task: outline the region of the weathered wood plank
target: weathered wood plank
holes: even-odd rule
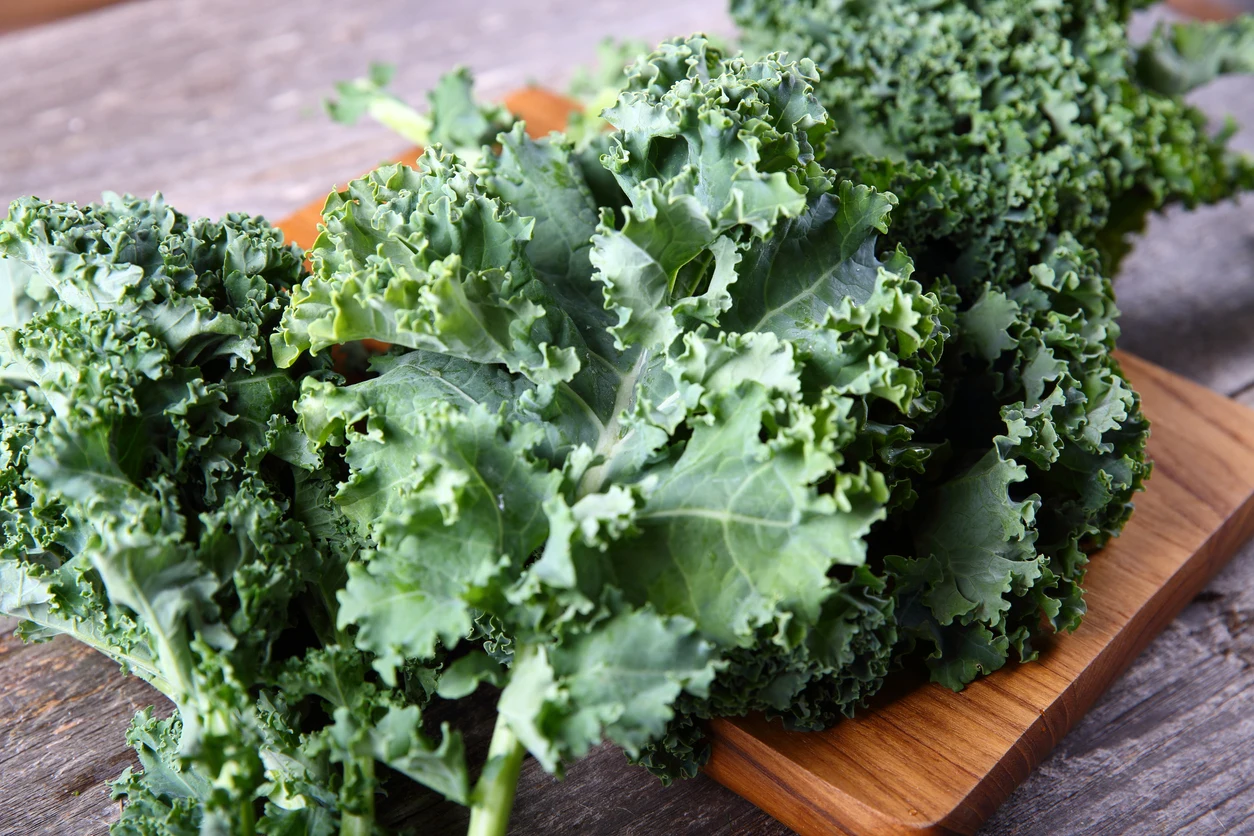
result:
[[[140,679],[122,676],[116,665],[94,651],[63,637],[43,644],[24,645],[11,633],[15,621],[0,618],[0,753],[0,834],[40,834],[103,833],[109,821],[117,817],[118,803],[110,800],[107,786],[126,766],[138,764],[132,751],[124,745],[125,732],[135,711],[152,704],[168,712],[169,702]]]
[[[599,0],[593,3],[557,0],[414,4],[405,0],[353,3],[313,0],[294,6],[250,0],[143,0],[92,15],[0,37],[5,66],[19,68],[19,82],[0,87],[0,205],[24,193],[87,202],[106,189],[144,194],[160,190],[183,211],[216,217],[228,211],[258,212],[277,219],[329,191],[336,180],[366,169],[407,145],[377,125],[338,126],[321,113],[320,104],[336,81],[363,75],[372,60],[397,63],[396,91],[418,102],[441,74],[460,62],[475,70],[484,95],[499,96],[532,79],[549,87],[562,87],[575,66],[594,62],[597,43],[608,36],[654,40],[699,29],[730,33],[724,0]],[[74,60],[49,60],[61,54]]]

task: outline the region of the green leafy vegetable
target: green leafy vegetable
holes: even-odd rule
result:
[[[360,542],[327,494],[332,484],[313,449],[292,423],[300,376],[333,381],[334,376],[307,363],[286,372],[272,363],[267,343],[285,308],[287,290],[302,278],[302,255],[262,220],[232,214],[218,223],[188,220],[162,203],[109,196],[102,205],[83,207],[25,199],[15,202],[0,227],[0,262],[15,280],[0,339],[3,469],[0,473],[0,610],[23,619],[20,631],[31,640],[72,634],[153,684],[174,703],[175,716],[161,720],[141,711],[129,735],[144,771],[122,775],[114,791],[128,802],[114,833],[372,832],[375,759],[459,801],[468,794],[459,738],[448,733],[438,748],[424,738],[417,708],[402,691],[370,682],[366,660],[334,631],[335,592]],[[313,694],[335,722],[328,727],[313,706],[294,702]],[[290,637],[303,629],[312,645]]]
[[[1141,82],[1154,91],[1167,95],[1181,95],[1205,84],[1222,75],[1254,72],[1254,17],[1246,15],[1234,18],[1231,22],[1188,22],[1156,27],[1150,42],[1137,51],[1136,73]]]
[[[840,125],[826,160],[843,176],[893,192],[902,201],[891,233],[929,273],[948,275],[962,286],[1010,280],[1047,255],[1054,237],[1070,232],[1083,247],[1097,247],[1109,274],[1126,251],[1125,233],[1141,228],[1146,213],[1170,203],[1214,203],[1254,184],[1254,166],[1226,150],[1227,133],[1210,136],[1204,116],[1175,97],[1223,72],[1248,71],[1254,58],[1253,20],[1243,19],[1227,24],[1185,23],[1159,29],[1149,44],[1137,50],[1129,44],[1125,28],[1131,7],[1145,3],[1061,0],[1027,3],[1012,0],[889,0],[864,4],[835,0],[732,0],[731,8],[743,34],[745,51],[765,54],[779,50],[815,61],[823,77],[816,94]]]
[[[1110,285],[1098,274],[1095,253],[1059,238],[1045,260],[996,286],[985,282],[961,296],[944,280],[922,285],[904,252],[879,249],[898,198],[839,178],[820,164],[836,127],[815,98],[813,65],[728,58],[697,37],[667,43],[627,71],[599,164],[614,186],[597,185],[578,146],[558,136],[532,141],[516,127],[467,164],[434,148],[414,168],[386,166],[332,198],[309,278],[295,290],[274,350],[284,363],[350,339],[379,339],[395,345],[361,384],[306,382],[298,408],[302,430],[349,471],[335,498],[376,547],[350,568],[339,617],[386,678],[408,661],[481,642],[446,692],[462,696],[484,679],[503,685],[498,724],[502,776],[523,746],[551,770],[606,736],[667,778],[690,773],[704,758],[697,719],[760,710],[807,728],[826,726],[873,694],[894,661],[918,648],[937,680],[957,688],[1014,654],[1027,659],[1039,630],[1073,628],[1083,607],[1078,586],[1086,554],[1121,527],[1144,474],[1144,419],[1109,353],[1117,333]],[[601,676],[596,696],[577,685],[589,646],[609,661],[623,620],[639,618],[647,630],[705,642],[695,664],[662,639],[632,682]],[[659,699],[639,733],[622,727],[624,706],[644,708]],[[506,796],[486,777],[477,796]],[[478,826],[496,814],[479,804]]]
[[[472,81],[468,69],[459,68],[444,75],[429,95],[431,114],[421,113],[386,89],[392,80],[395,70],[390,64],[372,64],[366,77],[336,84],[337,99],[326,100],[325,106],[329,115],[338,122],[351,125],[366,115],[414,143],[425,146],[432,143],[441,143],[452,148],[473,150],[513,124],[513,118],[502,106],[477,104],[471,94]]]
[[[814,62],[730,55],[698,36],[666,42],[628,68],[601,128],[534,139],[509,117],[474,103],[464,72],[443,81],[418,139],[434,141],[415,166],[386,165],[331,196],[308,264],[259,218],[190,221],[156,200],[110,199],[95,208],[19,200],[0,227],[0,355],[3,434],[0,456],[0,610],[19,616],[30,639],[69,632],[153,683],[176,704],[172,718],[141,711],[129,735],[143,770],[122,775],[120,833],[376,833],[375,797],[403,776],[470,808],[471,836],[504,834],[525,755],[555,774],[606,739],[667,780],[692,773],[706,758],[702,719],[758,711],[798,728],[822,728],[860,708],[895,666],[918,666],[955,690],[1012,659],[1032,659],[1034,639],[1079,624],[1087,556],[1122,528],[1145,474],[1146,421],[1111,352],[1118,335],[1112,289],[1093,244],[1108,218],[1097,204],[1091,226],[989,211],[1005,176],[1047,194],[1067,177],[1045,181],[1028,153],[972,174],[945,155],[904,161],[852,148],[855,108],[829,115],[818,92],[862,82],[820,80]],[[471,696],[496,702],[489,757],[473,779],[458,732],[423,719],[433,697],[453,716]],[[401,114],[381,72],[342,91],[339,116]],[[939,73],[946,53],[971,46],[922,10],[908,29],[937,35],[934,46],[895,58]],[[365,339],[390,344],[351,384],[323,364],[333,348]],[[930,165],[971,200],[938,204],[906,180],[882,191],[883,171],[920,172]],[[1223,54],[1240,52],[1240,36],[1211,34]],[[1013,36],[1021,18],[975,22]],[[1195,54],[1183,34],[1156,54]],[[910,100],[925,125],[940,107]],[[1046,3],[1043,31],[1063,15]],[[1071,113],[1063,100],[1044,119]]]

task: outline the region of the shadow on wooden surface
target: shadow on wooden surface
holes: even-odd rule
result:
[[[117,3],[126,0],[0,0],[0,34],[19,29],[52,21]]]

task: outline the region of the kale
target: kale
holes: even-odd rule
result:
[[[1160,28],[1148,44],[1137,49],[1128,42],[1127,21],[1134,5],[1126,0],[1048,0],[1026,4],[1015,0],[895,0],[874,3],[833,0],[732,0],[731,6],[749,53],[785,52],[815,61],[822,78],[816,93],[839,126],[825,160],[843,176],[895,193],[901,202],[889,241],[903,244],[927,271],[947,275],[962,287],[1014,280],[1034,263],[1046,259],[1054,241],[1066,233],[1100,253],[1102,270],[1111,276],[1128,247],[1127,234],[1143,227],[1147,213],[1176,202],[1189,206],[1216,202],[1254,185],[1254,164],[1226,149],[1229,130],[1212,137],[1203,114],[1183,102],[1179,95],[1223,72],[1248,71],[1254,61],[1254,19],[1242,18],[1226,24],[1189,22]]]
[[[0,317],[0,414],[4,418],[0,501],[0,611],[22,619],[19,632],[32,641],[67,633],[118,661],[125,670],[147,680],[174,703],[175,716],[161,720],[141,711],[127,739],[139,752],[143,773],[124,773],[114,792],[129,801],[114,833],[372,832],[375,758],[459,800],[467,797],[458,737],[449,735],[438,748],[421,735],[419,708],[400,690],[370,682],[366,658],[334,630],[336,595],[348,562],[363,545],[329,497],[334,484],[294,420],[300,379],[336,380],[316,363],[280,370],[270,357],[269,337],[282,319],[288,290],[303,276],[302,254],[261,219],[231,214],[220,222],[192,221],[155,199],[107,197],[103,204],[84,207],[21,198],[0,225],[0,269],[9,281]]]
[[[942,2],[841,5],[842,29],[792,3],[785,18],[744,2],[741,15],[762,14],[762,39],[799,31],[813,60],[731,55],[699,35],[668,41],[627,68],[605,111],[539,140],[509,113],[473,101],[468,73],[447,76],[423,118],[383,91],[387,73],[341,88],[340,118],[371,112],[431,144],[414,166],[385,165],[328,197],[319,239],[303,254],[260,218],[191,221],[155,199],[114,198],[88,208],[24,198],[0,225],[0,414],[0,605],[32,640],[66,632],[109,655],[172,699],[174,716],[139,713],[127,738],[141,759],[114,787],[127,802],[115,833],[376,833],[375,797],[405,777],[470,808],[473,836],[503,834],[526,753],[553,774],[606,739],[667,780],[691,774],[708,756],[700,721],[759,710],[796,728],[823,728],[860,709],[895,668],[916,668],[955,690],[1014,659],[1031,660],[1041,637],[1079,624],[1087,559],[1125,524],[1145,476],[1147,421],[1112,352],[1119,334],[1108,267],[1120,245],[1112,236],[1147,205],[1218,198],[1250,176],[1170,93],[1242,63],[1247,36],[1241,26],[1166,30],[1135,56],[1122,38],[1123,7],[1056,3],[986,16]],[[459,733],[423,720],[435,696],[453,713],[490,685],[497,715],[488,757],[474,782]],[[350,380],[329,367],[337,347],[386,345]]]

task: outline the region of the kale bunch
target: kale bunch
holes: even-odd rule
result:
[[[302,255],[259,218],[191,221],[160,202],[113,198],[91,208],[22,199],[0,225],[0,441],[0,611],[20,617],[29,639],[68,633],[108,654],[172,699],[172,718],[141,712],[129,736],[144,766],[115,785],[128,802],[115,833],[378,833],[375,798],[402,775],[470,808],[472,836],[504,834],[524,755],[555,773],[607,738],[665,779],[691,774],[708,756],[699,721],[760,710],[797,728],[822,728],[859,709],[895,668],[917,669],[955,690],[1012,659],[1032,659],[1040,636],[1076,627],[1084,612],[1081,582],[1088,555],[1121,530],[1147,471],[1145,417],[1112,352],[1119,332],[1095,225],[1000,221],[977,230],[960,258],[952,247],[1009,169],[995,165],[968,182],[956,162],[926,162],[969,197],[946,204],[891,178],[898,195],[873,184],[922,166],[852,149],[849,111],[829,115],[814,62],[728,55],[700,35],[666,42],[629,68],[600,128],[533,139],[514,118],[474,102],[465,73],[446,79],[424,124],[461,151],[432,145],[413,166],[386,165],[329,196],[315,246]],[[454,717],[487,684],[497,715],[489,755],[473,785],[460,736],[423,720],[435,696]],[[351,381],[327,367],[333,349],[387,344]],[[1197,46],[1159,38],[1160,77],[1185,78]],[[343,107],[381,102],[381,75]],[[1162,146],[1136,147],[1116,160],[1155,159]]]
[[[268,342],[286,307],[286,293],[303,275],[302,254],[261,219],[231,214],[219,222],[187,219],[160,201],[108,196],[102,205],[82,206],[18,199],[0,226],[0,421],[0,612],[22,619],[20,633],[31,641],[66,633],[111,657],[169,697],[176,713],[161,720],[147,709],[137,716],[127,739],[137,749],[144,772],[123,774],[114,792],[128,800],[114,834],[372,833],[375,758],[463,801],[467,793],[457,737],[430,746],[420,732],[421,689],[384,688],[368,677],[368,660],[335,631],[336,592],[360,543],[330,498],[335,483],[293,421],[301,377],[336,379],[314,363],[281,370],[272,360]]]
[[[280,363],[348,341],[370,339],[393,345],[369,379],[350,386],[308,380],[297,408],[303,428],[328,456],[341,455],[349,475],[335,499],[375,547],[350,565],[339,618],[383,674],[443,650],[465,654],[450,668],[501,684],[497,741],[510,759],[527,749],[551,770],[607,737],[637,755],[664,734],[681,694],[701,704],[715,690],[786,702],[785,672],[794,671],[794,692],[824,673],[847,677],[850,703],[878,688],[896,637],[883,582],[866,571],[865,535],[886,512],[892,466],[872,464],[875,453],[911,462],[909,419],[939,407],[935,367],[948,315],[940,299],[911,279],[908,258],[876,259],[875,241],[892,201],[871,189],[834,181],[815,159],[832,125],[810,91],[810,68],[725,57],[700,37],[666,44],[638,68],[637,87],[618,97],[600,164],[614,190],[598,201],[574,147],[560,134],[533,141],[518,126],[468,165],[435,147],[411,167],[386,166],[330,198],[310,277],[295,290],[274,348]]]
[[[968,302],[943,278],[922,285],[906,252],[881,246],[899,199],[825,169],[835,125],[816,99],[813,64],[728,57],[698,36],[665,43],[630,68],[602,139],[528,138],[518,125],[466,163],[436,147],[413,168],[386,166],[330,198],[310,277],[297,289],[273,347],[281,363],[355,339],[392,344],[369,379],[352,385],[307,381],[298,408],[302,427],[328,456],[341,455],[350,475],[335,497],[375,547],[350,566],[340,617],[385,676],[406,661],[423,663],[441,649],[466,654],[456,668],[499,684],[502,751],[528,749],[552,770],[606,735],[666,778],[690,774],[706,755],[697,720],[760,710],[803,728],[826,727],[873,695],[892,666],[918,657],[939,681],[957,688],[1015,656],[1031,659],[1033,637],[1079,623],[1085,555],[1121,528],[1144,474],[1145,419],[1111,352],[1117,332],[1112,294],[1093,253],[1065,235],[1013,279],[970,287]],[[658,635],[644,678],[639,657],[628,682],[603,630],[626,636],[623,618]],[[592,643],[607,656],[594,688],[580,677]],[[591,147],[609,181],[587,174]]]
[[[1232,128],[1211,136],[1203,114],[1181,101],[1180,95],[1224,72],[1249,71],[1254,65],[1254,19],[1242,18],[1230,23],[1188,23],[1159,28],[1150,42],[1139,49],[1128,42],[1127,23],[1133,7],[1148,4],[1126,0],[890,0],[731,0],[747,53],[781,52],[815,61],[822,78],[816,93],[838,125],[825,161],[845,177],[895,193],[901,202],[889,240],[902,243],[931,274],[947,274],[963,288],[985,281],[1012,281],[1034,262],[1046,258],[1054,240],[1065,234],[1100,253],[1102,270],[1111,275],[1127,249],[1126,234],[1141,228],[1148,212],[1176,202],[1189,206],[1216,202],[1254,185],[1254,165],[1225,148]]]

